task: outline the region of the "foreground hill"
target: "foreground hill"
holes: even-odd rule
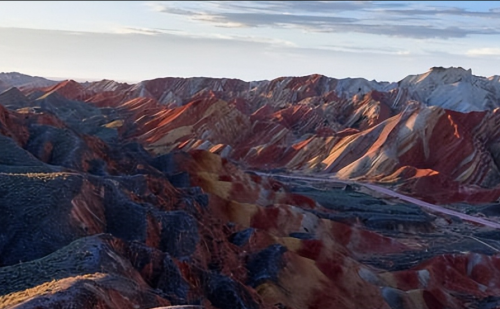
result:
[[[183,305],[187,308],[493,308],[500,305],[499,231],[437,214],[431,214],[414,205],[359,190],[356,185],[327,186],[293,181],[286,183],[252,173],[248,169],[290,171],[377,182],[426,200],[441,202],[490,202],[498,199],[498,109],[463,113],[417,101],[408,85],[418,83],[415,79],[397,84],[371,82],[361,79],[338,80],[315,75],[249,83],[237,80],[164,78],[131,85],[107,81],[81,84],[70,80],[47,87],[10,88],[0,95],[0,308],[150,308]],[[475,206],[460,204],[469,214],[480,213],[498,221],[498,203]]]

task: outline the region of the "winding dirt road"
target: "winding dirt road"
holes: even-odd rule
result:
[[[496,229],[500,229],[500,223],[495,222],[485,219],[468,215],[460,212],[451,210],[434,204],[428,203],[406,195],[398,193],[384,187],[372,184],[357,182],[349,180],[347,181],[334,178],[302,176],[297,176],[278,174],[272,174],[257,172],[253,172],[261,176],[286,178],[299,180],[327,182],[331,183],[354,184],[359,185],[374,191],[396,198],[430,210],[431,212],[445,214],[457,217],[463,220],[490,227]]]

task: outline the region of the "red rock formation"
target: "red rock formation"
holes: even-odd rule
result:
[[[68,80],[61,82],[53,86],[42,89],[40,89],[46,93],[46,95],[47,95],[55,92],[69,99],[78,99],[82,97],[84,91],[84,87],[78,83],[73,80]]]
[[[7,109],[0,105],[0,133],[5,136],[10,137],[20,145],[24,145],[27,141],[29,137],[29,133],[27,129],[24,125],[23,118],[19,115],[13,114],[8,112]]]
[[[344,190],[281,182],[243,171],[247,168],[333,174],[340,178],[379,182],[430,202],[490,202],[500,197],[500,149],[499,110],[462,113],[414,101],[414,78],[401,87],[358,79],[338,80],[316,75],[247,83],[239,80],[199,78],[163,78],[130,85],[105,80],[91,84],[66,81],[47,88],[15,90],[0,95],[0,121],[0,210],[3,215],[0,219],[0,307],[52,307],[79,304],[84,308],[144,308],[189,304],[212,308],[460,308],[498,305],[500,267],[495,248],[496,233],[452,218],[435,216],[399,201],[370,198],[348,186]],[[427,83],[443,72],[435,72],[425,77]],[[498,212],[495,205],[479,208]]]
[[[344,178],[352,178],[398,184],[398,188],[424,198],[445,203],[464,199],[472,202],[472,196],[484,195],[477,202],[497,199],[496,189],[485,194],[485,189],[497,186],[500,180],[497,164],[500,160],[495,150],[500,149],[496,132],[497,112],[463,113],[427,107],[407,101],[413,96],[407,86],[383,92],[387,85],[371,83],[361,79],[336,80],[317,75],[301,77],[284,77],[269,81],[247,83],[238,80],[199,78],[190,79],[164,78],[146,81],[136,85],[120,84],[107,80],[81,85],[69,80],[43,90],[49,93],[56,92],[71,99],[80,99],[100,107],[116,108],[122,119],[109,123],[108,127],[116,128],[123,137],[136,138],[157,154],[166,153],[174,149],[205,149],[238,161],[250,167],[260,169],[283,168],[294,170],[335,173]],[[443,181],[419,180],[419,173],[406,179],[398,170],[404,168],[435,171]],[[429,72],[424,82],[440,83],[442,72],[437,69]],[[426,183],[440,187],[440,197],[431,197]],[[455,71],[450,71],[446,78],[454,78]]]

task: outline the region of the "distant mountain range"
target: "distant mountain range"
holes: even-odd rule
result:
[[[10,72],[6,73],[1,71],[0,76],[0,88],[15,87],[21,88],[26,87],[45,87],[53,85],[59,82],[57,81],[51,80],[41,77],[36,76],[32,76],[16,72]]]
[[[177,84],[189,85],[191,93],[181,93],[185,97],[192,96],[201,91],[225,92],[223,84],[228,83],[233,84],[239,91],[226,96],[242,97],[248,100],[248,97],[283,80],[309,80],[314,76],[321,77],[321,83],[314,86],[321,88],[316,95],[320,95],[332,91],[341,98],[351,98],[357,94],[363,94],[373,90],[384,92],[396,92],[400,94],[393,103],[395,106],[408,100],[415,100],[426,104],[462,112],[490,110],[500,107],[500,76],[496,75],[487,78],[473,75],[471,69],[434,67],[426,73],[408,76],[397,83],[371,81],[361,78],[334,79],[319,75],[314,75],[302,77],[283,77],[270,81],[245,82],[235,79],[198,77],[194,78],[160,78],[129,85],[128,91],[136,91],[143,88],[141,96],[148,97],[153,97],[162,104],[182,104],[181,99],[175,94],[181,90],[177,88]],[[42,88],[58,84],[60,81],[51,80],[41,77],[12,72],[7,73],[1,72],[0,77],[0,89],[4,90],[9,87],[26,88]],[[127,83],[120,83],[109,80],[105,80],[98,82],[91,82],[79,83],[82,87],[82,91],[89,93],[115,90],[118,85],[122,88]],[[143,86],[153,83],[162,81],[165,89],[151,91]],[[274,105],[297,102],[297,98],[274,98]],[[254,105],[254,109],[260,105]]]
[[[249,82],[236,79],[200,77],[192,78],[165,77],[130,84],[107,80],[79,83],[72,80],[58,81],[16,73],[0,73],[0,308],[218,308],[222,309],[293,308],[496,308],[500,306],[500,248],[498,231],[467,223],[456,217],[434,213],[358,185],[365,181],[416,198],[498,222],[500,217],[500,76],[480,77],[462,68],[433,68],[422,74],[412,75],[393,83],[354,78],[339,79],[315,75]],[[285,184],[260,172],[283,173],[336,178],[336,185],[294,181]]]
[[[443,202],[464,199],[463,195],[482,196],[481,201],[500,197],[500,153],[500,114],[500,76],[486,78],[472,75],[471,69],[434,67],[424,74],[411,75],[396,83],[369,81],[362,78],[335,79],[320,75],[297,77],[282,77],[269,81],[246,82],[236,79],[212,78],[160,78],[132,84],[120,83],[110,80],[81,83],[70,80],[57,82],[16,73],[1,73],[0,77],[4,82],[22,86],[20,91],[10,91],[0,95],[0,103],[9,108],[43,107],[79,131],[94,135],[138,140],[152,153],[160,155],[176,149],[188,150],[203,149],[225,156],[250,168],[265,169],[283,169],[294,171],[332,173],[342,178],[385,182],[427,199]],[[426,190],[427,186],[440,186],[439,194]],[[111,129],[107,123],[115,123]]]

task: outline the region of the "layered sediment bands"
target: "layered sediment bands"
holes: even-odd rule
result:
[[[196,144],[203,148],[218,144],[233,145],[237,143],[246,136],[245,132],[250,125],[248,116],[242,114],[236,109],[224,101],[218,100],[214,96],[194,101],[182,107],[160,112],[156,114],[154,119],[139,125],[142,130],[138,132],[141,141],[156,154],[166,153],[173,149],[178,148],[188,150]]]
[[[34,88],[11,89],[0,94],[0,255],[0,308],[76,307],[81,308],[147,308],[177,306],[188,308],[422,308],[494,308],[500,306],[499,260],[500,236],[493,230],[434,213],[397,200],[361,192],[355,184],[320,184],[286,178],[282,182],[247,171],[253,169],[280,172],[317,173],[346,179],[377,182],[422,199],[440,203],[461,202],[465,212],[495,218],[500,212],[495,202],[480,207],[469,204],[496,200],[500,195],[498,165],[500,161],[499,110],[468,110],[488,103],[466,104],[457,97],[446,98],[446,106],[459,111],[436,106],[450,87],[494,88],[499,79],[482,80],[458,70],[445,71],[434,69],[426,75],[391,84],[357,79],[334,79],[319,75],[277,78],[271,81],[246,82],[232,79],[191,78],[162,78],[131,85],[107,80],[91,83],[66,82]],[[424,87],[437,86],[430,96],[424,96]],[[492,89],[487,100],[497,97]]]
[[[68,123],[75,129],[114,142],[119,136],[140,141],[149,150],[159,155],[177,149],[188,151],[192,149],[203,149],[240,162],[250,168],[301,170],[308,172],[336,173],[338,177],[386,182],[419,195],[426,183],[440,183],[432,179],[438,177],[443,183],[441,190],[450,192],[440,197],[421,196],[426,199],[447,203],[466,197],[471,202],[484,191],[497,186],[500,180],[498,172],[498,112],[494,109],[499,92],[498,79],[478,77],[461,68],[432,68],[427,73],[408,77],[397,83],[381,83],[359,79],[336,79],[318,75],[299,77],[283,77],[268,81],[246,82],[234,79],[192,78],[160,78],[131,85],[107,80],[80,84],[73,81],[65,81],[50,87],[23,91],[38,102],[28,106],[41,105]],[[73,101],[71,110],[77,110],[80,117],[65,113],[61,105],[61,96]],[[478,202],[498,199],[495,188]],[[84,101],[97,108],[83,108],[77,101]],[[403,171],[415,171],[413,176],[405,179]],[[19,97],[11,90],[11,97]]]
[[[478,136],[473,136],[474,128],[468,129],[456,123],[453,113],[434,107],[426,107],[392,117],[378,126],[350,137],[350,141],[346,141],[333,149],[331,157],[323,162],[328,164],[326,168],[337,171],[344,177],[375,177],[379,175],[383,175],[384,171],[392,171],[401,166],[411,166],[421,169],[431,169],[444,174],[461,183],[472,183],[480,185],[488,185],[490,179],[496,178],[498,170],[492,159],[491,155],[480,141]],[[349,158],[355,162],[346,166],[337,159],[343,157],[344,145],[350,148],[354,154],[360,154],[358,158]],[[469,121],[474,120],[475,116],[470,114]],[[379,164],[372,164],[375,160]],[[339,156],[334,152],[340,152]],[[493,184],[499,182],[494,180]]]

